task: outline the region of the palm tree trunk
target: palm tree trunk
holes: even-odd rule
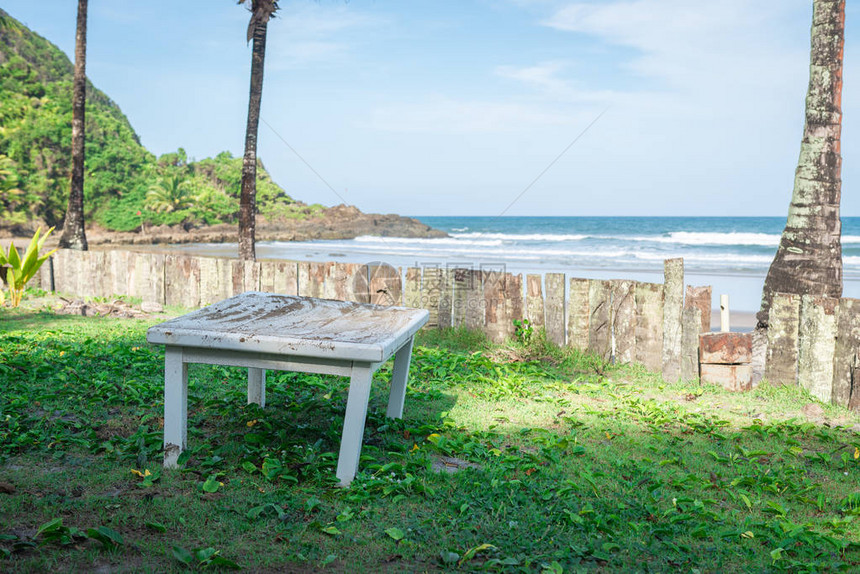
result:
[[[840,297],[843,291],[840,206],[841,196],[841,104],[845,6],[845,0],[814,0],[811,38],[810,77],[806,102],[806,115],[800,154],[787,221],[777,252],[768,272],[764,285],[761,309],[757,315],[759,329],[766,329],[773,294],[778,292]]]
[[[74,76],[73,83],[72,136],[72,168],[69,199],[63,227],[63,232],[59,242],[60,247],[87,251],[88,247],[85,233],[84,214],[85,123],[86,87],[86,41],[88,0],[78,0]]]
[[[239,219],[239,259],[253,261],[255,257],[256,182],[257,151],[257,141],[264,70],[264,64],[267,28],[267,18],[256,23],[253,34],[250,92],[242,173]]]

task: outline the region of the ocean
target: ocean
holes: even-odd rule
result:
[[[257,257],[322,261],[383,262],[396,266],[458,266],[503,268],[514,273],[544,272],[564,272],[570,277],[606,279],[619,278],[658,282],[662,280],[663,260],[672,257],[684,257],[687,284],[713,286],[715,307],[721,294],[729,294],[731,309],[739,311],[758,310],[765,275],[775,253],[785,221],[784,217],[422,217],[418,220],[450,234],[448,238],[422,239],[365,236],[350,240],[326,240],[303,242],[259,242],[257,248]],[[845,217],[843,222],[844,297],[860,297],[860,217]],[[235,247],[224,245],[175,246],[200,253],[225,254],[235,252]]]

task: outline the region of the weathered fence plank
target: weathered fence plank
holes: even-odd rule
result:
[[[605,361],[609,361],[611,357],[611,289],[609,281],[597,280],[589,280],[589,342],[588,349]]]
[[[702,326],[701,309],[697,307],[688,307],[683,310],[682,323],[681,366],[681,377],[682,381],[686,382],[695,380],[699,378],[699,335],[702,330]]]
[[[422,308],[421,299],[421,269],[417,267],[409,267],[406,271],[403,297],[404,299],[404,306],[414,308]]]
[[[685,307],[694,307],[699,309],[701,313],[702,332],[708,332],[711,330],[712,310],[712,286],[694,286],[686,285]]]
[[[505,273],[500,271],[485,271],[483,282],[483,290],[485,305],[485,331],[489,339],[494,342],[500,343],[505,340],[507,330],[505,325],[507,317],[505,306]]]
[[[175,305],[190,308],[196,308],[200,306],[200,271],[198,258],[182,254],[168,254],[165,258],[165,305]]]
[[[837,312],[839,300],[836,298],[802,295],[800,305],[798,352],[798,383],[820,401],[830,403],[833,396],[833,358],[836,344]]]
[[[839,300],[837,315],[837,332],[833,364],[832,403],[838,405],[858,410],[860,399],[860,385],[856,384],[858,376],[857,370],[860,365],[860,317],[860,299],[843,298]]]
[[[611,280],[610,284],[611,292],[611,316],[613,344],[612,356],[615,362],[627,364],[634,361],[635,353],[636,332],[635,287],[635,282],[627,280]]]
[[[200,282],[200,303],[205,306],[214,303],[223,299],[221,295],[220,280],[218,272],[218,260],[210,257],[198,257],[199,264]]]
[[[521,321],[524,317],[524,303],[523,280],[522,274],[506,274],[504,289],[504,294],[506,305],[506,326],[505,324],[506,337],[512,336],[515,330],[514,321]]]
[[[634,360],[652,371],[661,371],[662,365],[663,330],[663,285],[653,283],[636,283],[634,290],[634,297],[636,313],[636,336]]]
[[[324,292],[326,298],[331,299],[345,301],[349,300],[349,285],[351,277],[350,269],[348,264],[341,262],[336,262],[328,270],[329,274],[325,281]]]
[[[587,279],[572,278],[569,280],[568,301],[567,338],[568,346],[584,351],[589,348],[589,325],[590,311],[589,296],[590,284]]]
[[[425,328],[434,327],[439,327],[439,302],[441,286],[441,269],[433,267],[423,269],[421,291],[422,295],[421,299],[422,307],[429,311],[429,318]]]
[[[548,340],[562,347],[565,343],[565,274],[561,273],[547,273],[545,276],[546,298],[545,311],[545,327]]]
[[[387,264],[368,266],[370,291],[370,302],[374,304],[390,306],[399,306],[402,302],[402,294],[401,271]]]
[[[774,295],[769,313],[767,357],[765,368],[765,377],[771,384],[797,384],[799,318],[800,296],[793,294],[783,294],[779,293]]]
[[[538,274],[528,274],[526,277],[527,290],[526,299],[527,318],[530,324],[535,328],[544,326],[545,322],[544,317],[544,300],[542,290],[542,275]]]
[[[675,382],[680,377],[681,357],[682,320],[684,289],[684,269],[683,258],[667,259],[664,263],[664,294],[662,368],[663,379],[669,382]]]
[[[440,281],[439,285],[438,320],[440,328],[449,328],[453,326],[452,317],[452,274],[451,269],[445,268],[439,270]]]
[[[466,323],[466,319],[468,300],[468,292],[473,276],[470,269],[466,268],[454,268],[452,271],[452,326],[457,327],[463,327]]]
[[[474,330],[483,330],[485,325],[485,302],[483,294],[483,272],[479,269],[470,269],[469,274],[470,278],[466,295],[466,309],[464,323],[466,328]]]

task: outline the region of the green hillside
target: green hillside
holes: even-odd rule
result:
[[[35,223],[61,226],[68,194],[71,151],[72,87],[73,65],[64,53],[0,9],[0,227],[29,226]],[[127,118],[110,98],[88,82],[87,90],[85,206],[87,221],[114,230],[133,230],[141,225],[178,224],[192,225],[236,222],[242,160],[225,152],[214,157],[190,163],[182,149],[158,158],[144,148]],[[316,210],[295,202],[274,182],[260,163],[258,168],[257,197],[258,211],[269,218],[301,217]]]

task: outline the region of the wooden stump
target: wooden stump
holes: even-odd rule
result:
[[[718,384],[731,391],[745,391],[752,389],[752,369],[751,365],[752,353],[752,333],[724,332],[712,332],[699,335],[699,347],[700,377],[702,382]]]

